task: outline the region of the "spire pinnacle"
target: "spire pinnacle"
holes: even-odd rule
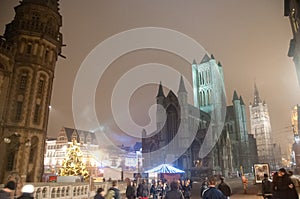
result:
[[[253,106],[259,106],[257,105],[263,101],[260,99],[259,92],[255,81],[254,86],[254,99]]]
[[[233,99],[232,101],[239,100],[236,90],[234,90]]]
[[[163,89],[161,81],[160,82],[160,83],[157,96],[155,97],[162,97],[160,96],[165,97],[164,92],[163,94]]]
[[[187,91],[184,84],[183,77],[181,74],[180,80],[179,89],[178,88],[178,93],[184,93],[182,92],[187,93]]]

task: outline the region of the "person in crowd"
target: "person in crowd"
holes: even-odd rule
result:
[[[295,187],[297,192],[299,193],[300,189],[300,183],[299,178],[298,178],[294,175],[293,171],[289,171],[288,174],[290,176],[291,180],[293,183]]]
[[[161,183],[162,183],[161,197],[164,198],[165,198],[166,193],[169,191],[169,186],[167,180],[163,179]]]
[[[179,189],[179,186],[178,181],[173,181],[172,183],[171,181],[170,187],[170,191],[167,192],[165,198],[166,199],[184,199],[184,197],[182,193]]]
[[[126,193],[126,197],[129,199],[135,199],[136,195],[136,189],[133,182],[129,179],[127,181]]]
[[[208,177],[205,177],[205,178],[201,185],[200,191],[200,195],[202,198],[204,191],[208,189]]]
[[[147,199],[149,194],[148,184],[147,186],[146,181],[144,178],[141,183],[138,185],[137,192],[137,197],[141,198],[142,199]]]
[[[226,199],[226,197],[220,190],[216,188],[216,181],[215,177],[210,177],[208,180],[208,189],[206,189],[203,193],[203,197],[201,198],[206,199]]]
[[[11,194],[13,193],[16,188],[16,183],[14,181],[10,181],[8,182],[7,182],[2,190],[0,190],[0,199],[10,199]]]
[[[161,191],[159,186],[157,185],[159,184],[155,181],[153,181],[153,185],[152,183],[150,190],[150,196],[151,194],[153,199],[158,199],[158,198],[160,194],[160,190]]]
[[[191,190],[190,181],[189,180],[185,180],[184,183],[184,185],[182,187],[182,192],[184,196],[185,199],[190,199],[191,195]]]
[[[98,188],[95,197],[94,195],[94,199],[104,199],[104,194],[105,196],[104,189],[102,188]]]
[[[108,190],[105,196],[105,199],[109,198],[110,199],[114,198],[115,199],[121,199],[120,195],[120,191],[117,187],[117,182],[118,181],[114,180],[112,182],[112,187],[108,189]]]
[[[274,183],[274,189],[275,193],[274,194],[274,198],[279,199],[297,199],[299,198],[294,185],[291,180],[289,176],[284,168],[280,168],[278,172],[278,177],[276,177],[276,181]]]
[[[223,181],[225,180],[224,177],[220,177],[221,182],[220,183],[218,186],[218,189],[228,198],[226,199],[230,199],[231,193],[232,193],[231,190],[230,186],[226,183]]]
[[[274,198],[271,196],[273,196],[272,192],[273,186],[272,182],[269,178],[268,174],[265,173],[264,175],[264,179],[262,181],[262,194],[264,198],[265,199],[270,199]]]
[[[242,182],[243,184],[244,194],[247,194],[248,182],[248,181],[247,177],[243,174],[244,175],[241,175]]]

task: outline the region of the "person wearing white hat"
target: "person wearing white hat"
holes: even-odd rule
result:
[[[27,184],[23,186],[21,190],[22,194],[21,196],[16,199],[31,199],[35,198],[33,196],[34,190],[34,186],[30,184]]]

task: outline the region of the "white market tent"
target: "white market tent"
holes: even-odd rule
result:
[[[145,171],[145,173],[175,173],[173,174],[177,173],[175,174],[181,173],[185,173],[185,171],[179,169],[172,166],[168,164],[162,164],[149,170]]]

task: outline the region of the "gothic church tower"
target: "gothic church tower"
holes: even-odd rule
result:
[[[254,100],[253,104],[250,104],[249,109],[250,107],[251,134],[253,134],[256,139],[257,143],[258,162],[262,163],[269,163],[271,166],[274,165],[274,156],[272,148],[271,129],[270,119],[269,116],[267,104],[261,100],[256,84],[254,86]]]
[[[32,182],[40,181],[43,171],[44,151],[49,113],[49,109],[56,62],[62,46],[62,35],[59,30],[62,25],[62,18],[59,13],[58,0],[22,0],[19,5],[15,7],[15,16],[12,22],[6,25],[4,36],[0,38],[0,119],[1,123],[0,134],[1,139],[0,144],[0,158],[3,162],[0,166],[0,181],[4,181],[11,172],[16,172],[21,176],[23,181]],[[4,141],[3,138],[9,138]]]

